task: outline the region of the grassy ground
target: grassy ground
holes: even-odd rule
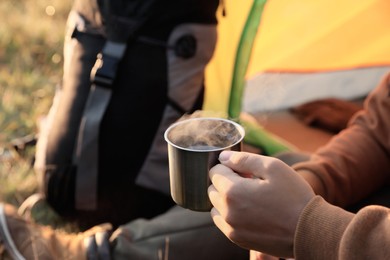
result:
[[[26,197],[37,191],[37,178],[31,166],[34,158],[35,146],[31,146],[21,152],[15,150],[12,141],[20,137],[37,135],[37,128],[39,119],[46,114],[50,106],[56,85],[60,83],[62,75],[62,64],[63,60],[62,53],[65,22],[72,1],[54,0],[0,0],[0,15],[1,19],[0,32],[0,172],[0,200],[19,206]]]

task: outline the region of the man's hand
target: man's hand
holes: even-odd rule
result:
[[[298,175],[293,169],[278,159],[249,153],[226,151],[220,154],[220,163],[210,170],[210,178],[212,183],[208,191],[210,199],[214,207],[211,211],[212,218],[217,227],[232,241],[243,248],[250,249],[281,257],[293,257],[293,244],[295,231],[300,214],[308,202],[315,196],[313,191],[303,178]]]

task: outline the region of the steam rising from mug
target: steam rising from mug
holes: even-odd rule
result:
[[[189,209],[197,211],[208,211],[212,208],[208,197],[207,190],[211,182],[208,176],[209,169],[218,162],[219,153],[224,150],[233,150],[240,151],[245,132],[242,126],[232,121],[220,118],[190,118],[178,122],[170,126],[165,132],[164,137],[168,144],[169,167],[171,195],[176,204]]]
[[[169,133],[168,139],[174,144],[182,148],[186,148],[196,150],[206,150],[208,151],[223,148],[231,145],[237,142],[241,138],[241,134],[235,125],[231,123],[231,122],[213,119],[198,119],[196,120],[186,120],[186,121],[176,125]]]

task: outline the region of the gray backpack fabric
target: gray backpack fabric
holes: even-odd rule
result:
[[[196,212],[176,206],[169,211],[150,220],[142,219],[138,219],[120,227],[114,232],[110,238],[110,243],[112,248],[111,259],[120,260],[130,259],[145,260],[215,260],[245,260],[249,259],[249,251],[239,247],[226,238],[222,232],[214,225],[209,212]]]

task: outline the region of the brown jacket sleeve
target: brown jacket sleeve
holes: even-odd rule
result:
[[[364,110],[353,117],[347,129],[338,134],[324,147],[315,152],[309,161],[297,164],[294,167],[311,185],[316,193],[322,196],[315,197],[305,208],[300,217],[295,234],[294,251],[296,259],[390,259],[390,209],[379,206],[367,206],[354,214],[341,208],[359,201],[389,182],[390,174],[390,82],[388,74],[364,102]]]
[[[352,118],[348,128],[337,135],[324,147],[315,152],[309,161],[297,164],[294,167],[312,186],[316,193],[322,196],[329,202],[335,205],[342,206],[346,206],[357,202],[390,181],[390,84],[389,73],[381,82],[377,88],[369,95],[364,104],[364,109]]]
[[[379,206],[369,206],[360,210],[356,215],[328,203],[321,196],[317,196],[308,203],[299,219],[295,235],[294,248],[295,260],[306,259],[326,260],[339,259],[390,259],[390,209]]]

